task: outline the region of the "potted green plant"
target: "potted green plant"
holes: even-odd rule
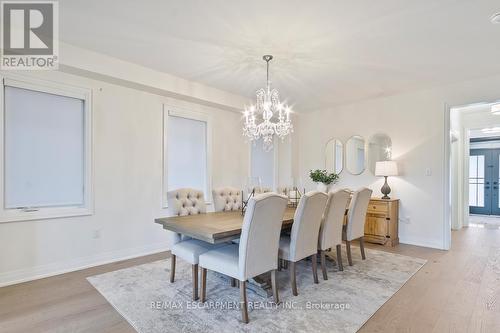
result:
[[[315,169],[317,170],[310,170],[310,174],[309,175],[311,179],[313,182],[317,183],[317,190],[323,192],[328,192],[330,185],[334,184],[338,181],[339,177],[339,174],[335,173],[328,173],[327,170]]]

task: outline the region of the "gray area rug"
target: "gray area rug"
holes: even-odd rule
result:
[[[361,260],[358,248],[353,248],[354,266],[349,266],[344,262],[344,271],[340,272],[332,261],[327,262],[329,280],[322,280],[321,270],[318,264],[319,284],[313,284],[311,261],[302,261],[297,266],[298,296],[294,297],[291,292],[288,269],[278,272],[279,289],[281,304],[277,306],[269,299],[248,290],[250,324],[240,323],[239,298],[239,290],[230,286],[225,278],[209,271],[207,278],[207,303],[192,302],[191,266],[181,260],[177,260],[176,279],[172,285],[169,281],[170,260],[168,259],[90,277],[89,281],[139,333],[167,332],[355,332],[425,264],[426,260],[367,249],[367,260]],[[344,248],[342,255],[346,258]]]

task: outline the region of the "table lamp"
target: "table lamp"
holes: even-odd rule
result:
[[[381,198],[384,199],[389,199],[391,198],[387,195],[391,192],[391,189],[388,184],[387,181],[388,176],[397,176],[398,174],[398,167],[396,161],[378,161],[380,162],[376,162],[375,175],[377,176],[381,176],[385,177],[385,182],[382,188],[381,189],[381,193],[385,195]]]

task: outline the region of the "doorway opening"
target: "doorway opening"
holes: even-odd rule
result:
[[[500,115],[498,103],[483,103],[466,106],[451,108],[450,118],[451,154],[451,200],[452,204],[451,215],[452,229],[459,229],[463,227],[500,228]]]
[[[500,128],[485,128],[470,130],[470,134],[469,179],[469,226],[482,227],[496,227],[500,226],[500,167]]]

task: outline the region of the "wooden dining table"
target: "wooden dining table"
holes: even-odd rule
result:
[[[162,225],[164,229],[213,244],[224,243],[239,238],[241,233],[244,217],[240,211],[231,211],[229,212],[211,212],[202,214],[183,216],[174,216],[155,219],[155,223]],[[290,228],[293,223],[295,207],[287,207],[284,214],[283,219],[282,229]]]
[[[239,238],[241,234],[244,216],[240,211],[231,211],[229,212],[211,212],[202,214],[183,216],[174,216],[155,219],[155,223],[162,225],[165,230],[191,237],[208,243],[215,244],[227,242]],[[270,274],[262,274],[249,281],[248,287],[258,294],[265,297],[272,296]],[[282,230],[290,229],[293,223],[294,214],[296,209],[295,207],[287,207],[283,217]]]

